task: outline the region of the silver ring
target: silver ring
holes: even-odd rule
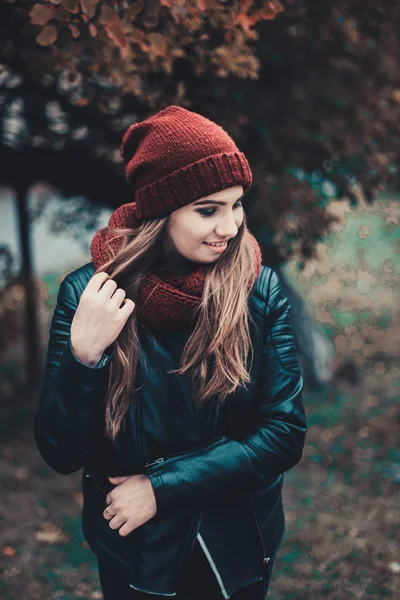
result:
[[[112,513],[109,512],[109,507],[107,506],[105,510],[106,514],[110,517],[114,516],[110,514]]]

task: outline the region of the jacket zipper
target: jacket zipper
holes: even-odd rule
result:
[[[221,590],[222,595],[224,599],[229,598],[228,594],[225,588],[221,577],[218,571],[210,553],[203,539],[199,534],[200,526],[203,514],[203,506],[200,511],[200,514],[196,531],[191,547],[189,554],[189,558],[191,556],[197,539],[199,536],[199,541],[201,548],[207,559],[215,575]],[[213,432],[214,436],[217,428],[218,417],[220,408],[220,404],[217,404],[214,421]],[[225,436],[223,439],[226,440]]]
[[[197,538],[197,536],[199,532],[202,519],[203,515],[203,507],[201,507],[196,528],[195,529],[195,535],[194,535],[192,543],[190,547],[189,554],[189,558],[191,557]]]
[[[249,499],[251,504],[255,522],[256,524],[263,551],[263,563],[265,567],[266,565],[269,571],[269,567],[270,557],[267,557],[266,552],[265,546],[261,530],[258,521],[253,501],[250,494],[248,494]]]
[[[201,507],[200,510],[192,542],[191,541],[190,548],[188,554],[188,561],[192,555],[199,531],[203,515],[203,507]],[[217,428],[217,423],[219,411],[219,403],[215,412],[212,435],[214,436]],[[185,453],[186,454],[202,449],[211,445],[215,443],[213,439],[211,441],[204,444],[200,446]],[[220,440],[220,442],[223,442],[227,439],[224,435]],[[182,558],[182,564],[185,562]],[[161,462],[160,458],[158,462]]]
[[[154,465],[166,462],[178,456],[188,455],[199,451],[207,447],[216,443],[215,438],[206,443],[196,447],[184,452],[180,452],[172,454],[167,457],[162,457],[148,463],[145,463],[145,468],[152,467]],[[222,437],[217,440],[221,443],[226,440],[226,437]]]
[[[222,595],[224,599],[229,599],[229,596],[223,582],[219,572],[218,571],[210,553],[202,537],[199,534],[199,542],[202,549],[216,577],[218,583],[220,587]]]
[[[85,478],[89,483],[91,485],[101,491],[106,498],[107,494],[98,484],[94,482],[91,475],[89,474],[85,474]]]
[[[147,463],[145,463],[145,468],[150,467],[159,463],[161,463],[165,461],[165,458],[159,458],[151,462]]]
[[[144,455],[141,443],[140,422],[140,406],[139,395],[137,395],[136,398],[136,436],[138,445],[139,457],[139,464],[142,465],[144,459]]]
[[[267,566],[269,571],[269,567],[270,557],[266,557],[266,551],[264,542],[261,529],[259,525],[253,501],[250,494],[248,494],[252,509],[254,517],[262,547],[263,553],[263,564]],[[228,400],[228,409],[229,425],[231,434],[233,437],[233,428],[231,416],[231,410],[229,399]],[[250,444],[249,445],[257,455],[259,455],[256,449]]]

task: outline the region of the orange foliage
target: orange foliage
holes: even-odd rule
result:
[[[79,43],[87,55],[93,54],[93,69],[100,70],[113,79],[125,78],[130,82],[132,55],[139,61],[143,74],[152,70],[156,59],[158,67],[167,73],[171,72],[174,61],[185,54],[185,49],[195,41],[198,58],[196,62],[198,73],[202,73],[209,64],[214,65],[216,73],[221,76],[235,75],[244,78],[254,79],[258,77],[259,62],[254,50],[249,44],[258,39],[257,24],[265,20],[274,19],[284,8],[278,0],[266,0],[261,7],[259,1],[256,8],[253,0],[237,0],[233,2],[221,2],[217,0],[152,0],[131,2],[125,10],[121,10],[120,3],[103,0],[40,0],[27,14],[33,27],[42,27],[36,38],[38,45],[50,47],[63,67],[75,53],[73,42],[79,37]],[[215,48],[211,53],[208,47],[209,34],[205,32],[210,26],[224,32],[226,47]],[[63,46],[58,45],[61,31],[69,31],[72,39],[66,51],[64,39]],[[134,88],[139,83],[135,79]]]
[[[45,25],[45,26],[35,40],[42,46],[48,46],[52,44],[56,41],[58,36],[56,28],[50,24]]]

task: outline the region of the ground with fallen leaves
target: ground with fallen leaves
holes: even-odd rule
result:
[[[302,463],[287,473],[284,496],[288,531],[276,560],[269,598],[273,600],[307,600],[314,598],[376,600],[383,598],[395,598],[400,580],[399,534],[400,512],[398,498],[400,480],[398,434],[400,419],[396,390],[393,385],[393,396],[382,399],[381,390],[345,390],[338,388],[323,395],[315,391],[306,394],[310,429]],[[35,401],[26,395],[1,406],[1,437],[0,468],[2,487],[0,508],[1,530],[0,559],[0,596],[2,600],[101,599],[95,561],[82,536],[80,525],[81,498],[79,473],[63,476],[54,473],[45,465],[35,447],[32,434],[32,423]]]

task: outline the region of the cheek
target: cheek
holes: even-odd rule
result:
[[[200,233],[199,231],[194,231],[189,228],[181,228],[175,232],[171,232],[173,241],[176,248],[181,254],[188,256],[198,246]]]
[[[179,231],[176,231],[176,239],[180,246],[183,246],[187,248],[190,248],[198,244],[208,237],[212,228],[211,226],[199,219],[195,219],[197,220],[193,220],[185,226],[180,228]]]

